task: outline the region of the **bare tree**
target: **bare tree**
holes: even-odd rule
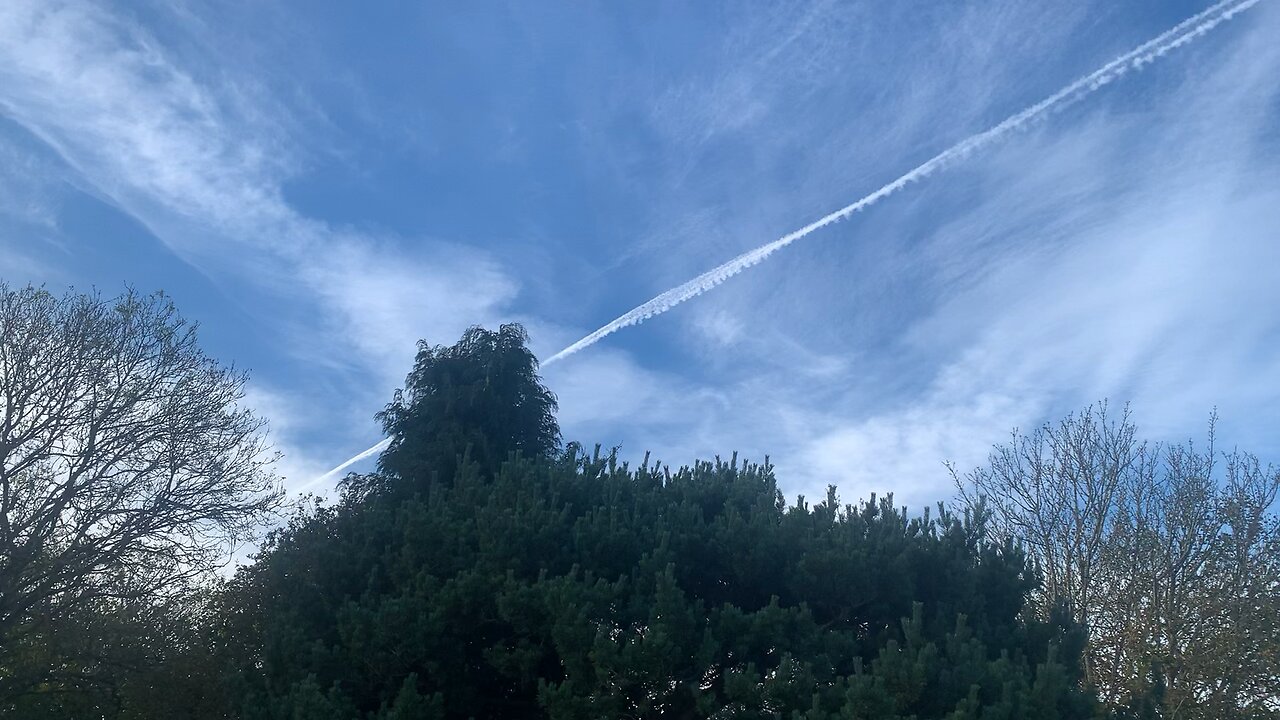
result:
[[[1127,406],[1118,422],[1109,418],[1106,403],[1067,417],[1055,425],[1047,424],[1026,435],[1015,429],[1009,443],[995,447],[987,464],[962,477],[951,467],[962,500],[973,507],[984,497],[998,531],[1023,543],[1036,561],[1043,581],[1041,606],[1045,613],[1052,602],[1064,602],[1078,623],[1089,625],[1091,610],[1098,606],[1099,574],[1106,539],[1126,488],[1142,485],[1152,472],[1152,454],[1147,444],[1136,441]],[[1093,682],[1094,668],[1086,657],[1086,678]]]
[[[224,563],[233,544],[246,538],[281,499],[261,421],[240,405],[246,376],[207,357],[198,348],[195,327],[186,323],[162,294],[144,296],[130,290],[114,300],[74,293],[59,297],[31,286],[14,289],[0,282],[0,693],[20,680],[6,676],[5,659],[46,632],[49,621],[104,602],[134,600],[174,593]]]
[[[1218,453],[1214,446],[1215,418],[1211,418],[1208,447],[1199,451],[1193,444],[1162,446],[1139,441],[1127,407],[1118,421],[1109,420],[1105,403],[1023,436],[1015,430],[1011,443],[995,447],[987,465],[962,476],[952,471],[964,503],[986,502],[1001,532],[1024,545],[1035,559],[1044,581],[1036,603],[1042,613],[1062,602],[1089,631],[1085,677],[1114,705],[1149,701],[1159,705],[1164,716],[1182,718],[1274,717],[1280,712],[1273,689],[1280,686],[1280,622],[1280,528],[1273,509],[1280,483],[1280,473],[1243,452]]]

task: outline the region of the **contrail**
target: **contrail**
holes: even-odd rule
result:
[[[1207,33],[1225,21],[1257,4],[1261,0],[1223,0],[1042,100],[983,132],[968,137],[870,194],[779,239],[744,253],[640,305],[548,358],[542,365],[549,365],[590,346],[621,329],[642,323],[706,292],[764,260],[777,251],[824,227],[840,221],[915,182],[926,178],[950,163],[963,159],[1013,131],[1021,128],[1049,113],[1063,108],[1085,97],[1124,75]]]
[[[368,449],[356,455],[325,473],[317,477],[298,488],[294,491],[301,493],[322,482],[331,478],[352,465],[376,454],[387,447],[391,441],[390,437],[380,441]]]
[[[621,329],[642,323],[714,288],[730,278],[767,259],[770,255],[819,229],[840,221],[915,182],[926,178],[950,163],[962,159],[994,142],[1007,133],[1021,128],[1049,113],[1066,107],[1119,78],[1130,70],[1135,70],[1192,41],[1262,0],[1222,0],[1039,102],[1025,109],[987,130],[964,139],[874,192],[779,239],[744,253],[681,285],[666,291],[621,316],[548,358],[542,365],[552,364],[592,345]],[[303,486],[308,488],[331,477],[347,467],[380,451],[391,441],[384,440]]]

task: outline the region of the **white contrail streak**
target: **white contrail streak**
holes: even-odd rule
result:
[[[1261,0],[1223,0],[1042,100],[983,132],[966,138],[874,192],[779,239],[742,254],[683,284],[664,292],[563,349],[542,363],[548,365],[586,348],[619,330],[644,322],[706,292],[764,260],[777,251],[828,225],[841,221],[912,183],[926,178],[952,162],[963,159],[999,139],[1004,135],[1083,98],[1124,75],[1203,35],[1239,13],[1257,4]]]
[[[386,438],[364,451],[356,455],[325,473],[317,477],[300,487],[294,491],[301,493],[335,476],[352,465],[376,454],[387,447],[391,443],[391,438]]]
[[[742,254],[681,285],[666,291],[621,316],[548,358],[542,365],[549,365],[590,346],[621,329],[642,323],[712,289],[732,277],[763,261],[777,251],[824,227],[842,220],[903,188],[910,183],[926,178],[949,163],[962,159],[994,142],[1007,133],[1021,128],[1049,113],[1063,108],[1117,79],[1130,70],[1135,70],[1188,43],[1256,4],[1262,0],[1223,0],[1042,100],[981,133],[968,137],[874,192],[779,239]],[[333,476],[353,464],[378,452],[390,443],[384,440],[302,487],[308,488]]]

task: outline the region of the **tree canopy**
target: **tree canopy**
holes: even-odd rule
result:
[[[561,436],[555,413],[558,407],[554,395],[539,381],[536,358],[527,346],[528,337],[522,325],[504,324],[496,332],[471,326],[453,346],[419,344],[419,351],[404,388],[396,392],[392,402],[377,416],[391,442],[378,461],[382,472],[420,484],[438,477],[448,481],[458,460],[462,455],[490,471],[515,452],[530,457],[550,457],[560,448]]]
[[[912,513],[885,497],[845,504],[833,486],[817,501],[784,498],[771,464],[719,458],[673,469],[646,456],[636,467],[572,441],[562,448],[555,397],[542,383],[523,327],[471,328],[454,346],[422,345],[404,387],[378,416],[391,441],[375,473],[347,476],[334,503],[303,502],[231,578],[207,573],[227,541],[243,534],[273,502],[256,419],[236,406],[243,377],[204,357],[166,299],[128,294],[118,301],[4,289],[0,390],[4,391],[3,555],[0,581],[0,710],[22,718],[324,720],[496,718],[786,718],[790,720],[1276,718],[1279,526],[1274,511],[1280,476],[1248,454],[1142,443],[1126,413],[1116,422],[1096,407],[996,447],[988,464],[957,478],[962,502]]]
[[[199,350],[195,333],[163,295],[143,296],[130,290],[114,300],[74,292],[60,297],[35,287],[11,288],[0,282],[0,706],[33,690],[78,689],[104,678],[109,652],[94,629],[104,617],[145,613],[145,606],[178,595],[225,562],[229,547],[252,534],[279,500],[260,421],[241,405],[245,376],[208,358]]]
[[[305,509],[271,537],[255,563],[242,569],[226,592],[223,632],[235,663],[240,710],[246,718],[752,717],[857,718],[1085,717],[1094,712],[1093,699],[1077,685],[1082,632],[1063,616],[1025,621],[1020,612],[1037,581],[1023,551],[988,534],[986,510],[910,517],[889,498],[841,504],[834,488],[818,504],[784,502],[770,465],[717,460],[675,470],[648,460],[633,470],[610,453],[585,455],[577,444],[558,454],[553,398],[537,379],[522,329],[506,325],[496,334],[474,328],[453,348],[423,347],[406,388],[381,416],[394,441],[381,460],[381,476],[350,479],[337,505]]]
[[[1276,717],[1280,709],[1280,540],[1280,519],[1273,510],[1280,490],[1280,469],[1263,466],[1256,457],[1236,449],[1222,454],[1215,447],[1213,418],[1207,443],[1198,449],[1194,443],[1163,445],[1141,441],[1127,407],[1115,418],[1104,403],[1013,438],[993,451],[987,464],[956,478],[968,502],[992,507],[997,534],[1026,546],[1045,580],[1032,599],[1041,614],[1061,603],[1090,634],[1085,658],[1085,677],[1114,706],[1152,707],[1166,717],[1215,719]]]
[[[821,504],[782,502],[770,466],[736,462],[701,463],[675,472],[647,464],[633,471],[605,456],[580,457],[574,447],[559,460],[513,459],[489,476],[468,462],[448,481],[396,504],[349,502],[301,515],[271,539],[259,560],[236,577],[226,632],[256,648],[241,659],[247,717],[397,717],[403,704],[430,709],[426,717],[792,717],[825,718],[986,717],[997,708],[1011,717],[1080,717],[1091,712],[1090,699],[1076,687],[1075,657],[1082,638],[1070,623],[1019,619],[1034,578],[1021,550],[989,539],[982,514],[910,519],[887,498],[854,506],[839,504],[834,489]]]

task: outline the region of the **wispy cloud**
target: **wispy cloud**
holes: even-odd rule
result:
[[[1008,2],[953,4],[795,3],[718,11],[716,33],[700,31],[689,55],[665,64],[643,53],[680,48],[663,26],[627,28],[628,40],[604,51],[647,48],[595,75],[582,69],[583,91],[562,106],[536,88],[537,103],[510,106],[537,113],[565,148],[586,149],[519,168],[538,175],[538,197],[572,196],[547,214],[619,210],[626,222],[562,226],[583,237],[561,239],[535,202],[515,212],[528,226],[524,288],[491,253],[450,243],[334,225],[302,212],[285,189],[306,172],[316,132],[253,77],[252,62],[203,63],[214,49],[91,5],[0,3],[0,112],[57,152],[80,186],[136,217],[187,261],[235,284],[227,291],[261,317],[279,316],[270,339],[303,375],[263,383],[251,400],[273,421],[291,480],[314,478],[374,437],[368,418],[412,360],[412,339],[450,340],[471,322],[493,323],[536,288],[542,299],[522,311],[539,350],[555,351],[583,333],[571,326],[627,290],[654,292],[843,202],[848,187],[871,187],[934,154],[941,143],[983,127],[1158,28],[1165,6]],[[1015,424],[1032,424],[1102,396],[1135,400],[1139,421],[1158,434],[1195,432],[1212,404],[1243,429],[1275,427],[1278,389],[1275,268],[1277,15],[1275,2],[1259,8],[1169,61],[952,169],[947,182],[928,182],[868,212],[657,323],[546,369],[569,438],[621,445],[630,459],[650,449],[671,463],[733,450],[778,461],[783,488],[813,496],[835,481],[849,498],[888,488],[917,505],[949,494],[941,461],[975,462]],[[378,137],[418,133],[444,155],[456,127],[423,129],[416,114],[387,112],[386,99],[369,92],[356,113],[385,123]],[[576,56],[544,26],[516,23],[540,43],[536,57]],[[560,292],[565,275],[577,275],[593,306]],[[526,152],[548,139],[525,126],[516,138]],[[426,105],[391,83],[396,108]],[[572,195],[584,184],[601,186],[598,199]],[[467,78],[482,81],[491,67],[480,63]],[[479,141],[455,153],[472,163]],[[322,153],[339,144],[325,126]],[[557,186],[550,165],[574,180]]]
[[[949,494],[941,460],[974,465],[1013,427],[1033,425],[1103,397],[1133,402],[1142,429],[1155,438],[1177,439],[1202,432],[1209,409],[1217,405],[1223,415],[1222,436],[1267,455],[1280,449],[1264,429],[1275,423],[1280,381],[1273,341],[1280,333],[1280,319],[1260,309],[1280,303],[1272,269],[1280,259],[1273,232],[1280,188],[1263,177],[1280,152],[1269,139],[1279,92],[1280,51],[1271,42],[1280,14],[1263,13],[1234,49],[1209,60],[1140,115],[1093,112],[1073,126],[1028,136],[975,168],[984,188],[1001,188],[940,224],[915,258],[930,269],[929,286],[946,289],[942,302],[906,327],[887,367],[867,370],[882,378],[913,357],[927,358],[934,378],[920,391],[905,391],[885,402],[854,395],[807,415],[811,438],[780,456],[805,458],[794,469],[808,492],[835,481],[853,495],[897,489],[899,500],[917,504]]]
[[[57,225],[57,210],[49,188],[56,180],[39,159],[26,149],[0,136],[0,216],[22,225],[41,230],[54,229]]]
[[[1280,319],[1260,309],[1280,303],[1280,291],[1274,282],[1277,187],[1273,176],[1280,51],[1273,43],[1280,12],[1264,4],[1216,41],[1125,86],[1132,94],[1079,108],[975,160],[955,183],[936,183],[860,222],[856,236],[875,238],[875,247],[852,249],[852,243],[813,244],[789,263],[718,294],[674,321],[676,359],[688,374],[658,397],[710,390],[693,420],[661,413],[637,413],[615,432],[635,450],[676,446],[699,451],[773,452],[785,489],[814,496],[830,481],[841,485],[847,498],[896,489],[898,501],[918,506],[951,494],[943,460],[974,464],[1013,427],[1033,425],[1101,398],[1134,402],[1141,426],[1153,437],[1174,439],[1201,432],[1210,407],[1220,407],[1223,436],[1265,454],[1280,451],[1264,429],[1274,425],[1280,386],[1274,346]],[[555,380],[602,349],[547,369]],[[745,321],[746,333],[724,331]]]
[[[293,171],[298,141],[287,136],[288,118],[276,118],[245,99],[255,95],[251,80],[232,77],[215,84],[188,72],[159,39],[131,19],[84,4],[17,1],[0,7],[0,112],[43,141],[101,195],[141,222],[185,260],[214,274],[249,280],[263,295],[319,302],[319,308],[277,323],[293,335],[300,353],[322,363],[334,360],[361,371],[364,398],[385,399],[411,359],[415,337],[454,337],[468,324],[491,321],[516,290],[516,283],[483,253],[442,242],[421,243],[411,252],[400,239],[334,227],[299,213],[284,199],[282,186]]]
[[[841,221],[914,183],[928,178],[936,172],[981,150],[1005,136],[1102,88],[1129,72],[1155,61],[1172,51],[1211,31],[1216,27],[1257,4],[1258,0],[1224,0],[1061,89],[1043,100],[1013,115],[985,131],[966,138],[869,194],[771,242],[743,253],[680,285],[663,292],[612,321],[548,358],[544,363],[551,364],[589,347],[615,332],[641,323],[715,288],[724,282],[764,261],[777,252],[823,228]]]

